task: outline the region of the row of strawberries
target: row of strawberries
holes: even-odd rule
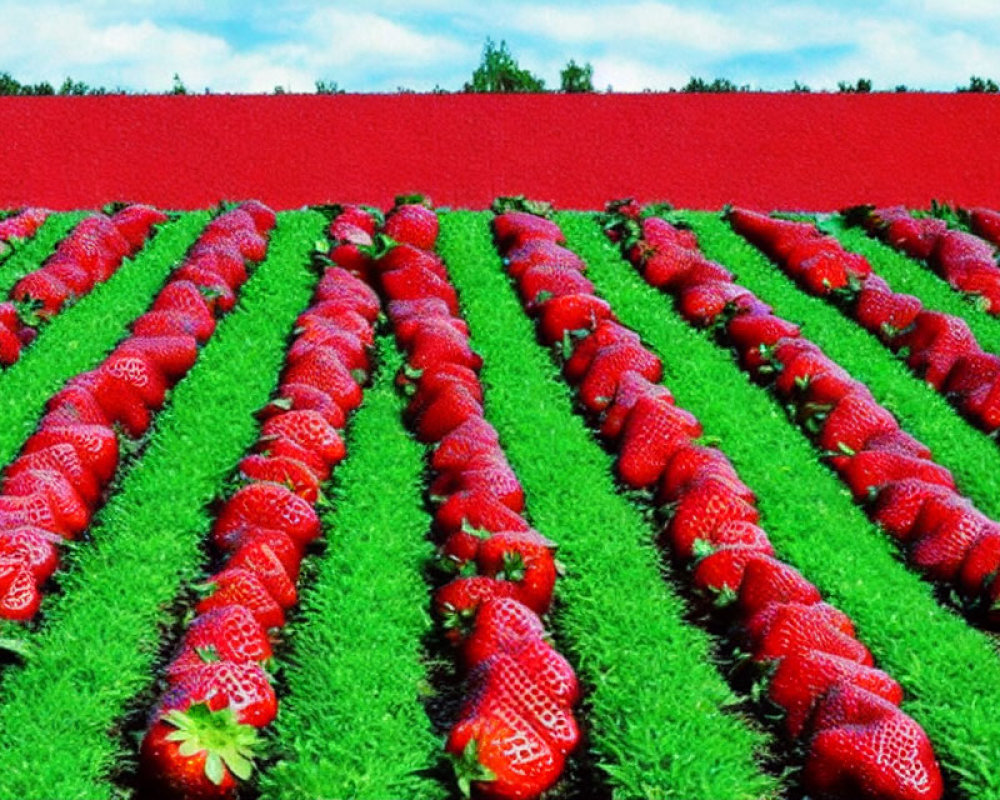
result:
[[[141,748],[142,777],[162,796],[185,798],[230,797],[251,774],[257,731],[275,720],[278,701],[265,667],[272,654],[270,632],[285,625],[285,612],[298,602],[296,583],[307,547],[321,532],[316,506],[321,499],[320,488],[347,452],[339,430],[362,401],[362,386],[372,367],[370,355],[380,304],[376,293],[354,273],[332,262],[319,281],[310,307],[299,316],[275,398],[257,414],[263,421],[256,446],[239,464],[239,477],[247,482],[228,499],[216,517],[212,532],[213,549],[221,561],[220,568],[203,582],[194,617],[165,673],[167,688],[153,710]],[[331,239],[347,218],[374,233],[374,220],[361,209],[347,208],[330,226]]]
[[[811,224],[774,219],[765,215],[737,209],[729,217],[735,230],[761,249],[811,294],[836,298],[845,311],[894,352],[906,351],[906,363],[982,429],[991,432],[1000,427],[1000,356],[983,351],[965,320],[940,312],[927,310],[916,296],[893,292],[886,282],[872,271],[869,263],[862,255],[846,251],[834,237],[824,235]]]
[[[778,394],[798,407],[798,420],[817,435],[817,440],[857,501],[870,501],[869,514],[891,535],[909,548],[911,562],[933,580],[954,583],[964,596],[984,605],[989,622],[1000,621],[995,605],[1000,595],[1000,526],[957,492],[951,472],[932,461],[929,449],[901,429],[893,416],[874,401],[866,387],[851,377],[810,342],[800,336],[797,327],[768,314],[767,321],[752,326],[735,318],[728,323],[727,334],[748,367],[760,373],[761,362],[767,360],[766,369],[779,371],[773,383]],[[900,307],[920,308],[917,298],[893,294],[873,275],[863,277],[867,262],[852,253],[850,263],[862,265],[851,273],[863,281],[858,303],[858,317],[867,328],[887,310],[893,315],[887,324],[903,327],[893,338],[894,345],[910,347],[910,364],[926,370],[925,378],[937,388],[968,389],[967,401],[992,394],[995,380],[978,387],[980,370],[995,363],[1000,373],[1000,358],[981,352],[964,322],[936,312],[918,311],[908,326],[900,315]],[[732,226],[778,261],[790,263],[815,240],[824,241],[829,237],[815,237],[815,229],[737,209],[730,212]],[[826,246],[825,263],[838,261],[838,244]],[[809,259],[803,259],[798,269],[809,271]]]
[[[83,219],[59,245],[42,266],[20,279],[11,290],[9,301],[0,304],[0,365],[9,366],[19,360],[22,349],[36,339],[39,325],[55,316],[69,302],[90,292],[96,284],[105,281],[118,270],[126,257],[131,257],[142,248],[154,226],[166,221],[168,217],[157,209],[144,205],[130,205],[109,217],[104,214],[94,214]]]
[[[15,243],[32,238],[51,213],[46,209],[38,207],[29,207],[0,220],[0,259],[11,251],[12,247]]]
[[[58,566],[57,544],[63,539],[75,539],[85,531],[119,465],[119,444],[115,426],[120,425],[128,436],[139,438],[148,430],[152,414],[163,406],[167,390],[188,372],[196,359],[199,348],[214,332],[216,313],[229,309],[193,275],[190,268],[199,254],[217,251],[239,257],[240,269],[227,276],[230,296],[246,277],[242,249],[235,249],[244,236],[252,237],[253,249],[246,249],[246,258],[262,259],[268,245],[264,236],[274,222],[273,212],[258,204],[249,204],[221,215],[209,224],[184,264],[173,273],[148,312],[133,322],[132,331],[97,368],[75,376],[48,402],[36,432],[27,441],[19,457],[6,468],[0,488],[0,617],[26,622],[38,613],[42,586]]]
[[[616,451],[618,476],[629,489],[655,490],[657,503],[674,509],[660,539],[680,563],[692,566],[691,582],[707,595],[733,598],[734,622],[755,661],[768,666],[767,695],[785,713],[786,732],[808,749],[801,780],[815,797],[936,798],[942,795],[941,777],[929,742],[921,728],[898,708],[903,696],[898,682],[874,667],[871,653],[855,638],[854,625],[846,615],[823,601],[818,589],[793,568],[777,559],[760,521],[754,495],[720,451],[697,443],[703,429],[691,413],[677,407],[669,390],[661,384],[662,364],[633,331],[620,324],[608,304],[595,295],[581,260],[565,247],[560,229],[549,220],[512,210],[495,217],[496,239],[528,313],[538,319],[540,340],[564,353],[563,374],[577,388],[579,404],[611,448]],[[658,245],[646,239],[642,249],[649,254]]]
[[[945,220],[934,217],[915,217],[903,206],[877,208],[863,206],[846,210],[847,221],[863,225],[869,233],[880,237],[893,247],[916,259],[923,260],[954,289],[981,297],[986,312],[1000,315],[1000,269],[997,265],[996,247],[1000,247],[1000,214],[986,209],[972,209],[966,213],[973,233],[950,228]]]
[[[436,591],[433,604],[450,642],[458,648],[465,679],[461,711],[447,738],[446,749],[452,755],[460,788],[483,797],[515,799],[535,798],[554,784],[563,772],[565,759],[578,743],[579,734],[572,709],[580,693],[573,669],[548,642],[540,616],[550,608],[556,577],[553,544],[535,531],[523,517],[524,492],[500,445],[496,430],[483,417],[483,388],[478,375],[482,360],[470,347],[467,324],[459,316],[458,298],[442,261],[433,249],[439,232],[436,214],[421,204],[403,199],[386,217],[384,238],[373,266],[399,346],[407,358],[398,380],[411,397],[404,415],[421,442],[432,444],[430,498],[435,507],[434,528],[443,564],[454,577]]]

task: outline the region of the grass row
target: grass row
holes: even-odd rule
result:
[[[14,457],[29,434],[33,431],[48,398],[71,376],[95,367],[127,333],[128,325],[146,309],[155,293],[162,285],[209,218],[208,212],[192,212],[161,228],[154,239],[133,260],[127,260],[114,275],[42,328],[39,336],[18,362],[0,373],[0,412],[4,421],[0,431],[0,465],[6,464]]]
[[[947,401],[928,384],[915,377],[903,361],[891,353],[878,339],[844,316],[824,299],[810,296],[799,290],[793,281],[735,232],[715,213],[689,212],[679,215],[693,226],[702,248],[708,257],[722,263],[735,274],[736,280],[774,308],[776,313],[801,325],[803,335],[816,343],[831,357],[870,388],[876,400],[896,416],[901,426],[931,448],[934,460],[953,472],[960,492],[974,500],[978,507],[995,519],[1000,519],[1000,454],[995,443],[960,417]]]
[[[14,250],[0,262],[0,297],[5,299],[12,288],[21,278],[38,268],[53,251],[57,243],[67,235],[75,225],[91,212],[56,212],[49,215],[33,237],[17,245]]]
[[[712,665],[712,643],[704,632],[684,622],[685,605],[662,580],[660,557],[653,545],[654,530],[637,507],[615,491],[610,460],[572,410],[571,398],[547,352],[535,341],[534,329],[508,282],[491,239],[488,213],[455,212],[442,215],[439,249],[459,291],[474,346],[482,355],[487,419],[495,426],[511,463],[525,488],[528,514],[539,531],[559,544],[559,557],[567,571],[558,583],[553,622],[560,648],[576,664],[583,683],[591,689],[580,711],[599,767],[607,774],[614,798],[678,798],[714,800],[772,797],[778,781],[761,771],[758,761],[768,744],[765,736],[737,714],[726,712],[736,698]]]
[[[275,386],[292,322],[307,302],[316,277],[309,269],[309,249],[322,234],[324,218],[313,212],[282,213],[267,257],[244,287],[239,307],[222,322],[193,369],[175,388],[171,403],[158,417],[155,430],[139,468],[130,470],[92,529],[93,545],[76,551],[63,580],[64,594],[50,603],[45,627],[37,634],[24,667],[8,670],[0,686],[0,796],[26,798],[103,798],[121,794],[109,779],[127,767],[132,754],[119,737],[119,721],[139,695],[149,696],[163,630],[173,622],[171,608],[183,584],[199,576],[204,559],[202,544],[211,524],[206,509],[259,429],[251,413],[265,402]]]
[[[431,629],[428,587],[421,575],[433,551],[426,534],[431,521],[422,501],[423,448],[407,434],[401,419],[402,406],[392,381],[402,360],[388,337],[378,341],[382,362],[375,382],[348,427],[348,458],[337,468],[327,494],[333,505],[322,517],[328,547],[301,598],[301,615],[289,629],[289,650],[281,658],[285,695],[274,730],[276,760],[260,776],[260,789],[267,798],[339,797],[372,800],[398,796],[420,800],[447,796],[444,786],[429,775],[441,758],[441,747],[418,696],[426,681],[419,644]]]
[[[1000,701],[1000,666],[994,642],[935,601],[931,587],[897,561],[894,545],[867,520],[831,471],[821,465],[811,444],[787,419],[780,403],[738,369],[729,351],[716,345],[709,335],[689,327],[673,309],[671,300],[647,285],[606,239],[591,215],[562,214],[558,217],[571,247],[589,263],[588,275],[625,324],[638,330],[664,363],[665,381],[681,406],[695,414],[757,496],[763,523],[779,556],[798,568],[817,585],[826,599],[847,613],[856,623],[860,640],[871,649],[879,666],[899,680],[907,692],[904,707],[929,733],[950,783],[972,799],[1000,798],[1000,777],[993,768],[1000,745],[1000,723],[993,710]]]
[[[946,312],[965,320],[985,351],[1000,354],[1000,317],[988,314],[977,305],[974,296],[964,295],[953,288],[923,263],[910,258],[869,235],[861,227],[847,227],[842,217],[834,216],[821,220],[819,226],[824,232],[832,234],[849,250],[860,253],[868,259],[874,271],[888,282],[894,291],[912,294],[920,298],[928,309]]]

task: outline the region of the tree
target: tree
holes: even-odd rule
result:
[[[859,78],[855,84],[843,81],[838,82],[838,91],[842,93],[870,93],[872,90],[872,80],[864,78]]]
[[[473,73],[472,80],[464,85],[465,92],[489,93],[544,92],[544,81],[527,70],[521,68],[508,49],[506,42],[502,40],[498,47],[489,37],[484,47],[482,61]]]
[[[174,73],[172,88],[170,93],[176,95],[187,95],[188,92],[187,88],[181,79],[178,73]]]
[[[330,81],[321,79],[315,82],[315,90],[317,94],[342,94],[346,91],[340,88],[338,82],[330,80]]]
[[[717,78],[710,82],[708,82],[699,77],[692,77],[689,81],[681,90],[682,92],[693,93],[721,93],[743,91],[750,91],[749,85],[738,86],[730,80],[725,78]]]
[[[593,92],[593,67],[589,62],[582,66],[576,64],[575,60],[571,59],[566,66],[560,73],[560,88],[562,92],[571,93]]]
[[[968,85],[956,87],[956,92],[987,93],[996,93],[1000,91],[1000,87],[994,80],[973,75]]]

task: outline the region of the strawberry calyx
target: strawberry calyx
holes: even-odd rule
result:
[[[449,754],[454,769],[458,786],[463,797],[467,798],[471,797],[472,787],[472,782],[491,782],[497,779],[496,774],[480,762],[478,754],[479,747],[476,738],[471,738],[465,746],[460,754]]]
[[[167,741],[179,743],[178,753],[183,757],[193,757],[205,752],[205,775],[215,785],[222,785],[227,770],[243,781],[248,780],[253,771],[254,750],[260,740],[255,727],[238,722],[235,712],[228,707],[215,711],[211,711],[207,703],[195,703],[187,711],[173,710],[163,716],[162,721],[177,729],[166,736]]]
[[[196,655],[205,663],[212,663],[222,661],[215,647],[210,645],[206,647],[198,647],[194,648]]]
[[[37,327],[42,323],[42,318],[38,312],[44,308],[44,302],[29,295],[24,299],[13,302],[17,312],[18,319],[24,326]]]
[[[495,576],[499,579],[506,580],[517,583],[523,580],[526,574],[527,566],[524,561],[523,556],[520,552],[515,550],[503,552],[502,559],[503,566],[501,571]]]
[[[429,199],[425,195],[418,193],[402,194],[396,196],[394,202],[394,206],[398,207],[406,205],[418,205],[432,210],[433,207]]]
[[[516,196],[505,196],[497,197],[491,205],[491,210],[496,214],[502,214],[508,211],[519,211],[528,213],[548,219],[553,215],[553,207],[551,203],[528,199],[524,194]]]

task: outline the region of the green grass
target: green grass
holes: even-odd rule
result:
[[[808,296],[764,256],[737,234],[717,215],[704,212],[688,212],[680,216],[693,225],[705,254],[731,269],[739,283],[770,304],[778,315],[802,325],[802,334],[817,344],[832,358],[869,387],[877,401],[896,416],[901,426],[931,448],[934,460],[952,471],[960,492],[969,497],[992,518],[1000,518],[1000,454],[995,443],[962,419],[944,398],[925,382],[915,377],[906,365],[883,346],[879,340],[848,319],[823,299]]]
[[[390,339],[381,339],[382,367],[348,429],[348,458],[336,469],[328,495],[334,506],[322,516],[328,547],[316,565],[316,574],[301,598],[301,615],[289,629],[291,640],[288,652],[280,655],[286,691],[274,729],[277,761],[260,775],[260,789],[267,798],[348,798],[376,800],[393,797],[438,798],[446,796],[445,787],[427,775],[442,758],[441,742],[434,734],[418,694],[426,682],[419,644],[430,630],[429,589],[421,574],[433,551],[426,535],[431,521],[421,496],[425,449],[405,432],[401,418],[402,406],[392,381],[401,361]]]
[[[0,297],[5,299],[12,288],[21,278],[38,268],[54,249],[57,243],[67,235],[73,227],[92,212],[61,212],[49,215],[33,237],[17,245],[14,250],[0,261]]]
[[[38,338],[25,352],[18,362],[0,373],[0,410],[4,424],[0,429],[0,465],[9,463],[34,429],[48,399],[69,378],[96,366],[127,333],[128,325],[148,307],[154,294],[182,257],[208,219],[208,212],[194,212],[183,216],[176,222],[165,225],[133,261],[127,260],[113,276],[43,327]]]
[[[660,557],[652,543],[654,532],[640,510],[615,491],[610,460],[572,411],[570,396],[547,352],[536,343],[533,329],[505,275],[491,240],[488,213],[455,212],[442,215],[439,249],[459,290],[475,348],[484,356],[482,378],[486,392],[486,417],[496,428],[511,463],[525,488],[528,514],[538,530],[560,544],[559,557],[568,571],[559,581],[553,621],[560,649],[567,654],[590,690],[581,713],[593,752],[616,798],[675,798],[715,800],[771,797],[778,789],[776,778],[763,773],[757,761],[767,746],[767,738],[742,716],[724,711],[735,696],[712,665],[712,644],[705,633],[682,620],[686,607],[662,579]]]
[[[0,797],[37,798],[108,798],[120,792],[108,779],[128,764],[132,754],[119,738],[116,725],[139,695],[148,695],[164,629],[173,623],[171,607],[181,587],[201,574],[204,559],[202,543],[211,525],[207,507],[259,430],[252,414],[273,392],[292,322],[307,302],[316,277],[309,268],[309,249],[322,234],[325,218],[313,212],[291,212],[280,215],[268,256],[245,286],[239,306],[221,323],[190,373],[175,388],[170,405],[159,415],[154,434],[138,468],[130,470],[92,530],[94,543],[75,551],[70,570],[63,575],[64,594],[45,604],[46,623],[31,643],[31,652],[24,667],[8,669],[0,686]]]
[[[974,298],[958,292],[921,262],[914,260],[876,239],[869,237],[861,227],[847,227],[839,215],[824,220],[820,225],[824,231],[833,235],[849,250],[860,253],[868,259],[874,271],[889,283],[894,291],[912,294],[920,298],[928,309],[946,312],[965,320],[983,349],[989,352],[1000,354],[1000,317],[988,314],[977,305]]]
[[[695,414],[757,496],[763,524],[779,556],[801,570],[821,591],[825,599],[847,613],[857,625],[859,639],[871,649],[879,666],[899,680],[907,692],[903,708],[923,726],[930,736],[950,782],[972,799],[1000,798],[1000,779],[994,767],[1000,747],[1000,724],[994,710],[1000,703],[1000,666],[994,641],[936,603],[930,586],[897,562],[894,546],[863,515],[833,473],[819,463],[814,448],[788,420],[779,403],[738,369],[729,351],[716,345],[708,334],[690,328],[674,310],[671,300],[647,285],[604,236],[591,214],[562,214],[557,217],[572,247],[589,265],[588,276],[626,325],[637,330],[664,362],[665,380],[680,406]]]

